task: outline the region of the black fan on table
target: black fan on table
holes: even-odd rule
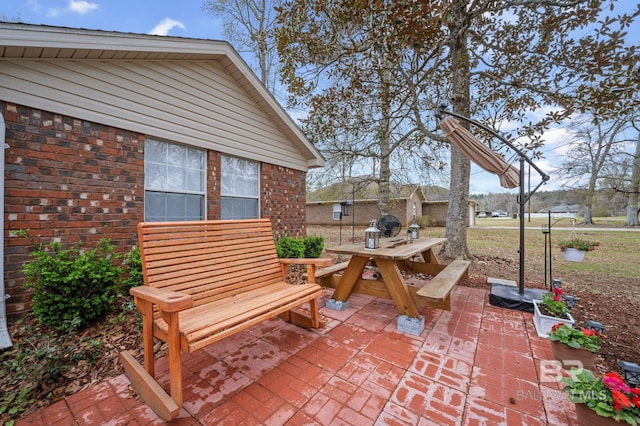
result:
[[[380,231],[382,237],[392,237],[397,236],[401,229],[402,224],[399,219],[395,216],[388,214],[382,216],[377,222],[377,227]]]

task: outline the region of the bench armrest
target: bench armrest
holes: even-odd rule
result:
[[[160,310],[166,312],[176,312],[193,307],[193,299],[191,295],[171,291],[147,286],[138,286],[130,289],[130,294],[135,297],[157,305]]]
[[[334,261],[330,258],[279,258],[281,266],[283,278],[286,281],[288,265],[290,264],[307,265],[307,279],[308,283],[316,283],[315,275],[315,271],[317,267],[323,267],[330,266]]]

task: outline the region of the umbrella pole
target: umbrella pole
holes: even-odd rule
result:
[[[524,297],[524,285],[525,277],[524,279],[525,249],[525,207],[526,201],[524,183],[525,179],[524,172],[524,165],[525,159],[521,155],[519,159],[520,163],[520,191],[518,199],[519,209],[520,237],[519,260],[520,258],[519,273],[519,295]]]
[[[446,105],[440,105],[436,114],[439,119],[445,114],[461,119],[486,131],[497,138],[506,145],[518,155],[520,163],[520,187],[518,199],[520,220],[520,234],[519,257],[520,262],[518,290],[518,296],[522,301],[528,298],[525,294],[524,282],[525,246],[525,224],[524,220],[525,214],[525,204],[538,189],[551,178],[546,174],[529,158],[520,150],[494,130],[472,119],[456,113],[446,110]],[[530,189],[528,194],[525,194],[524,179],[525,181],[524,166],[525,161],[539,173],[542,181],[532,190]]]

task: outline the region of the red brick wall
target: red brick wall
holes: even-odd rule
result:
[[[45,245],[54,240],[65,246],[73,245],[82,240],[88,248],[104,236],[111,239],[122,253],[127,253],[137,242],[136,224],[144,219],[144,135],[17,105],[1,102],[6,126],[6,142],[9,146],[5,153],[5,290],[11,296],[7,301],[7,315],[12,320],[30,310],[31,293],[22,287],[24,276],[20,270],[29,259],[30,241],[16,235],[16,231],[29,228],[32,236],[41,237]],[[284,234],[295,236],[305,235],[305,172],[262,163],[261,176],[261,217],[271,218],[276,236]],[[220,153],[209,151],[207,175],[207,219],[220,219]]]
[[[213,151],[208,151],[208,165],[207,170],[208,174],[206,180],[208,194],[207,199],[207,209],[206,216],[208,220],[213,220],[220,219],[220,186],[221,174],[220,170],[221,164],[221,153]]]
[[[16,231],[29,228],[31,236],[41,238],[45,245],[57,240],[64,246],[74,245],[81,240],[90,248],[104,235],[117,243],[119,251],[126,252],[137,242],[136,224],[143,219],[143,193],[144,189],[143,166],[143,135],[21,106],[2,103],[6,127],[6,142],[9,146],[5,153],[5,284],[7,292],[11,297],[7,302],[7,314],[10,318],[23,313],[30,308],[31,291],[22,288],[23,276],[21,269],[29,259],[30,241],[16,235]]]
[[[306,215],[305,211],[306,197],[306,176],[304,172],[270,164],[262,163],[260,180],[261,184],[261,199],[260,203],[261,217],[271,219],[276,239],[284,235],[295,237],[306,236]]]

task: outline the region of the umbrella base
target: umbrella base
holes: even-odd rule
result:
[[[529,289],[525,288],[523,295],[519,294],[519,288],[514,286],[499,284],[492,284],[491,290],[489,298],[489,303],[494,306],[510,309],[533,313],[534,311],[533,304],[533,300],[542,300],[542,294],[547,291],[543,289]]]

